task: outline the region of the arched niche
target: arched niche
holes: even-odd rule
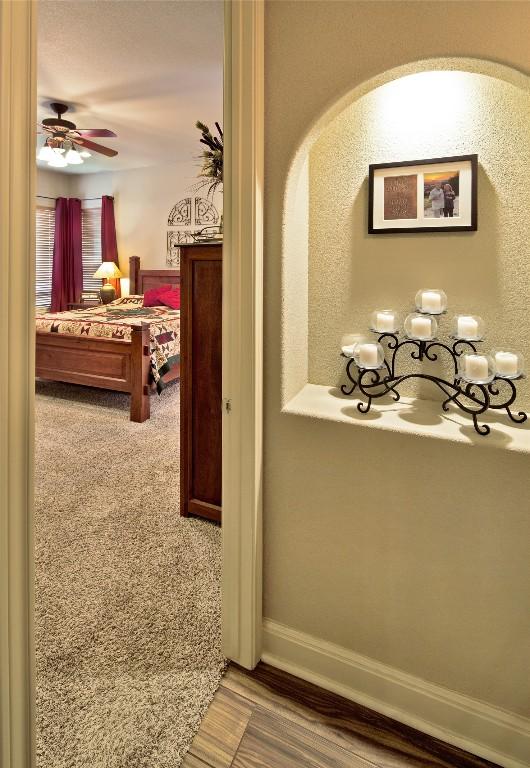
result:
[[[478,152],[481,165],[479,180],[479,209],[488,214],[476,233],[445,233],[432,241],[428,235],[400,235],[393,241],[386,238],[384,248],[393,250],[395,258],[382,300],[392,284],[405,304],[413,298],[416,289],[424,285],[426,272],[420,269],[415,283],[412,278],[414,261],[406,258],[412,252],[418,264],[418,247],[436,252],[430,263],[442,265],[432,274],[450,275],[450,284],[455,285],[456,255],[460,260],[462,279],[454,293],[459,304],[470,285],[480,286],[470,297],[474,303],[480,294],[487,295],[485,308],[480,308],[490,327],[488,336],[493,346],[505,332],[507,345],[530,350],[530,321],[523,316],[524,293],[514,274],[524,278],[530,262],[530,254],[525,251],[530,240],[530,230],[511,178],[528,178],[530,152],[523,146],[529,133],[530,86],[528,76],[497,63],[474,59],[444,58],[418,61],[385,72],[353,88],[317,119],[301,142],[293,158],[286,183],[284,199],[282,271],[282,406],[289,411],[288,403],[308,382],[330,386],[338,384],[339,369],[338,350],[341,334],[358,329],[349,327],[366,315],[363,330],[368,322],[368,307],[378,300],[377,286],[386,264],[379,259],[383,240],[366,234],[366,181],[348,188],[350,168],[340,167],[341,152],[337,152],[337,168],[318,166],[318,162],[333,161],[333,129],[350,145],[351,156],[358,159],[366,177],[369,163]],[[396,146],[389,131],[380,147],[370,141],[369,124],[359,122],[359,135],[339,134],[359,106],[370,102],[373,116],[374,100],[383,103],[396,84],[412,83],[412,76],[433,73],[432,83],[462,80],[461,116],[472,110],[479,146],[469,147],[469,136],[463,138],[454,152],[439,151],[426,154],[426,141],[402,141],[400,146],[406,156],[393,156]],[[327,206],[325,195],[316,200],[311,174],[327,175],[328,194],[340,196],[342,187],[351,198],[336,201],[337,216],[332,202]],[[495,134],[486,153],[486,138],[477,119],[490,117],[496,115]],[[310,214],[310,202],[322,216],[322,232],[329,227],[321,240],[313,225],[315,210]],[[445,247],[453,250],[451,271],[447,272],[439,253]],[[485,255],[483,261],[463,260],[463,254],[479,250]],[[341,255],[343,263],[334,264],[330,252],[324,253],[331,237],[333,253]],[[318,311],[338,316],[337,323],[322,323]],[[395,285],[400,263],[407,263],[402,285]],[[528,407],[528,387],[522,389],[522,405]],[[502,155],[504,151],[511,156],[503,174]],[[376,288],[372,292],[364,290],[370,278]],[[352,266],[343,259],[351,247]],[[324,289],[315,305],[320,279]],[[323,256],[320,274],[314,260]],[[316,149],[327,140],[329,145],[320,153]],[[514,157],[522,164],[513,172]],[[476,103],[465,102],[471,92]],[[520,141],[519,155],[514,149]]]

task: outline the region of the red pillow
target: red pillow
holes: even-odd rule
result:
[[[146,307],[161,306],[164,304],[161,300],[161,294],[166,292],[172,288],[171,284],[165,284],[151,289],[145,290],[144,295],[143,306]]]
[[[180,303],[181,299],[180,290],[180,285],[176,285],[178,286],[171,287],[171,289],[164,292],[161,292],[159,297],[163,305],[173,309],[180,309]]]

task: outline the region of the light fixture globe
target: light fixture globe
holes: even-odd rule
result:
[[[75,148],[73,147],[68,150],[65,156],[65,159],[68,164],[81,164],[84,162],[82,158]]]
[[[447,309],[447,296],[443,290],[439,289],[420,289],[417,293],[415,298],[416,308],[417,311],[424,314],[439,315],[444,313]]]
[[[438,326],[436,319],[431,315],[420,313],[411,313],[405,318],[404,327],[406,335],[409,339],[423,341],[428,341],[432,340],[436,337]]]
[[[46,161],[48,162],[54,159],[55,155],[54,150],[46,143],[40,150],[37,156],[38,160]]]
[[[461,354],[458,359],[458,367],[460,378],[468,383],[481,384],[487,384],[491,382],[495,376],[495,364],[493,359],[490,355],[480,354],[470,351]]]
[[[61,154],[57,154],[55,150],[53,150],[54,156],[48,163],[49,166],[58,168],[65,167],[69,164],[67,162]]]

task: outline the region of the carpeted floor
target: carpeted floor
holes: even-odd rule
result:
[[[224,666],[220,648],[220,529],[211,523],[178,517],[178,449],[178,385],[152,397],[152,418],[144,424],[130,423],[128,396],[52,382],[37,382],[36,417],[36,619],[38,768],[177,768],[220,681]]]

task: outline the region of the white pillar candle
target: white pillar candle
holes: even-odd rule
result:
[[[518,373],[518,358],[516,354],[508,352],[499,351],[495,355],[495,367],[498,374],[502,376],[516,376]]]
[[[354,356],[355,344],[350,344],[352,345],[344,345],[340,348],[342,352],[345,356],[350,358]]]
[[[359,345],[358,354],[358,358],[360,367],[374,368],[379,365],[378,352],[378,345],[374,343],[365,343]]]
[[[473,339],[477,337],[478,333],[478,323],[473,317],[469,316],[459,316],[457,324],[457,333],[458,337],[466,339],[466,338]]]
[[[472,380],[483,380],[487,379],[489,375],[488,360],[485,356],[481,355],[470,354],[465,356],[465,373],[466,377]]]
[[[393,332],[395,329],[395,316],[393,313],[383,312],[378,312],[376,316],[376,326],[375,330],[382,332]]]
[[[439,313],[442,311],[442,300],[440,294],[436,292],[432,291],[423,291],[421,297],[421,307],[424,312],[428,312]]]
[[[412,336],[422,339],[431,339],[432,328],[431,321],[428,317],[413,317],[410,322],[411,332]]]

